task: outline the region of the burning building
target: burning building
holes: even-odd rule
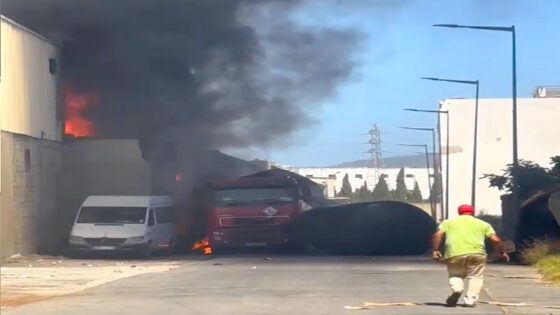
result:
[[[1,257],[15,253],[34,253],[38,251],[46,251],[51,245],[49,236],[55,229],[55,214],[57,209],[58,181],[61,167],[62,109],[58,101],[59,59],[59,47],[51,40],[7,18],[2,15],[0,29],[1,33],[0,104],[0,181]]]
[[[256,146],[285,145],[287,136],[310,122],[304,109],[321,103],[336,92],[338,85],[350,77],[354,68],[353,53],[362,36],[352,29],[323,27],[298,24],[291,14],[302,1],[198,0],[163,0],[156,3],[150,0],[122,0],[117,7],[109,2],[82,0],[7,0],[2,2],[2,10],[8,17],[52,38],[58,45],[21,27],[27,41],[36,41],[41,48],[21,60],[38,73],[27,73],[20,80],[27,83],[42,80],[43,89],[23,84],[8,87],[11,64],[2,65],[2,90],[29,89],[30,104],[11,104],[23,110],[18,114],[10,113],[2,117],[18,117],[9,132],[27,134],[43,141],[52,140],[53,146],[60,146],[63,132],[69,137],[63,157],[57,159],[58,166],[43,168],[60,175],[61,163],[68,169],[95,162],[83,154],[85,142],[73,138],[94,137],[98,139],[137,139],[143,160],[149,165],[150,193],[162,193],[186,196],[191,193],[195,183],[205,180],[246,175],[261,169],[253,165],[224,155],[215,150]],[[5,20],[2,25],[3,54],[10,48],[12,54],[25,55],[10,37],[8,30],[17,24]],[[33,163],[38,156],[34,150],[23,150],[22,161]],[[64,188],[41,181],[40,192]],[[80,185],[65,191],[50,191],[49,196],[66,195]],[[2,189],[2,210],[11,208],[3,206],[9,191]],[[82,170],[74,175],[84,182],[83,174],[96,173]],[[23,121],[26,115],[37,116],[37,122]],[[145,176],[144,165],[138,161],[141,177]],[[26,251],[33,251],[36,245],[26,246]],[[3,153],[9,142],[2,140]],[[39,177],[28,177],[26,184]]]

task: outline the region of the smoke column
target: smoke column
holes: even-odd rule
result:
[[[295,22],[291,13],[301,7],[300,1],[192,0],[3,0],[3,14],[61,43],[61,62],[64,84],[77,93],[97,96],[95,106],[88,107],[83,114],[93,123],[98,136],[106,138],[139,138],[144,150],[155,147],[218,148],[269,145],[283,139],[311,121],[306,114],[310,108],[333,95],[340,83],[348,79],[355,67],[353,56],[363,37],[353,29],[304,26]]]

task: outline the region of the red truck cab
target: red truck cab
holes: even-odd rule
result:
[[[290,220],[306,208],[302,199],[302,194],[297,184],[292,178],[241,177],[237,179],[214,182],[212,186],[212,196],[213,200],[209,219],[210,237],[211,246],[215,249],[227,247],[281,246],[289,244],[286,228]]]

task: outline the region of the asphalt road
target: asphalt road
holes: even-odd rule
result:
[[[423,257],[362,257],[274,256],[267,260],[264,255],[247,255],[243,256],[230,256],[195,262],[185,261],[182,267],[163,273],[142,275],[117,281],[72,295],[56,298],[3,311],[2,314],[21,315],[79,314],[84,315],[117,314],[132,314],[136,315],[151,314],[163,315],[172,314],[294,314],[342,314],[360,312],[377,314],[504,314],[499,308],[491,305],[479,305],[476,309],[462,308],[449,309],[441,304],[449,293],[444,266],[434,263]],[[365,302],[415,302],[424,304],[417,306],[382,307],[371,310],[345,310],[344,305],[357,306]],[[488,300],[488,295],[481,298]]]

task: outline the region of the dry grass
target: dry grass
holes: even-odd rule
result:
[[[537,263],[540,260],[547,256],[551,253],[551,248],[550,243],[543,241],[535,241],[529,246],[521,251],[521,255],[520,256],[522,263],[533,265]]]
[[[521,256],[522,262],[536,266],[536,267],[543,276],[544,279],[550,281],[560,283],[560,241],[552,243],[543,241],[536,241],[521,252]]]
[[[539,260],[536,264],[536,266],[541,274],[543,274],[545,280],[551,281],[555,282],[560,283],[560,254],[555,255],[550,255]]]

